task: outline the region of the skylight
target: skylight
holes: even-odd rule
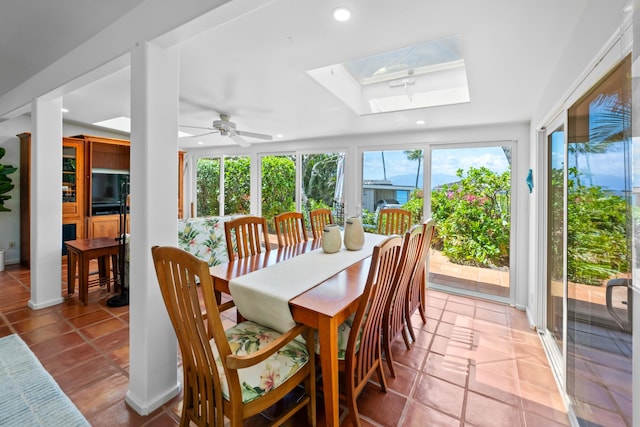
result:
[[[462,38],[459,34],[451,37],[405,47],[395,50],[307,71],[310,76],[360,115],[380,113],[470,102],[467,81],[466,70],[463,55]]]
[[[114,118],[98,122],[93,123],[93,125],[104,127],[124,132],[130,133],[131,126],[130,122],[130,118],[125,116],[120,116]],[[185,132],[178,130],[178,137],[184,137],[193,136],[193,134]]]

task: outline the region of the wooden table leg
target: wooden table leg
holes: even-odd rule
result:
[[[124,284],[123,277],[120,277],[120,272],[119,270],[120,266],[118,258],[118,255],[114,254],[111,255],[112,270],[114,281],[113,279],[114,287],[114,291],[117,292],[120,288],[120,286],[124,286]]]
[[[67,268],[68,272],[67,276],[68,290],[68,294],[73,294],[75,290],[75,286],[76,270],[77,262],[76,255],[74,251],[68,249],[67,258]]]
[[[339,386],[338,379],[339,375],[338,360],[338,343],[337,334],[338,326],[334,318],[321,317],[318,326],[318,333],[320,342],[321,354],[320,358],[323,384],[324,402],[327,426],[339,426]]]
[[[81,301],[84,305],[88,305],[88,285],[89,263],[89,257],[84,254],[85,253],[80,253],[78,262],[79,266],[79,297]]]

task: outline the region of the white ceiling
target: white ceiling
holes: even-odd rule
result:
[[[282,141],[350,134],[409,131],[419,129],[517,122],[529,120],[589,0],[538,0],[534,1],[486,0],[437,1],[433,0],[401,0],[394,2],[379,0],[278,0],[181,43],[180,112],[179,125],[210,126],[220,112],[228,113],[240,130],[283,135]],[[469,103],[360,117],[307,75],[308,70],[455,34],[462,34],[470,97]],[[128,0],[109,0],[40,2],[12,0],[2,6],[0,32],[0,95],[38,71],[141,2]],[[129,114],[129,70],[124,70],[64,95],[65,119],[79,123],[90,123]],[[345,23],[334,22],[330,12],[339,5],[347,5],[352,10],[352,19]],[[231,144],[232,140],[212,134],[204,139],[205,144]],[[198,146],[195,138],[179,140],[182,147]],[[420,119],[426,122],[422,127],[415,124]]]

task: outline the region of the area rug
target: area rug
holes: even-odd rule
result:
[[[62,390],[20,337],[16,334],[0,338],[0,426],[89,426],[88,422]]]

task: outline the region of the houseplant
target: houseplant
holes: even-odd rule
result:
[[[10,209],[5,207],[4,204],[5,201],[10,199],[11,195],[5,194],[9,192],[14,188],[11,178],[8,177],[9,174],[13,173],[18,169],[10,165],[6,165],[0,164],[0,212],[5,211],[10,211]],[[0,147],[0,160],[4,156],[6,152],[5,148]]]
[[[5,211],[11,211],[4,206],[4,201],[8,200],[12,197],[6,194],[14,188],[11,178],[8,177],[9,174],[13,173],[18,169],[10,165],[6,165],[0,164],[0,212]],[[4,248],[0,248],[0,271],[4,271],[4,254],[5,250]],[[4,156],[6,152],[5,148],[0,147],[0,159]]]

